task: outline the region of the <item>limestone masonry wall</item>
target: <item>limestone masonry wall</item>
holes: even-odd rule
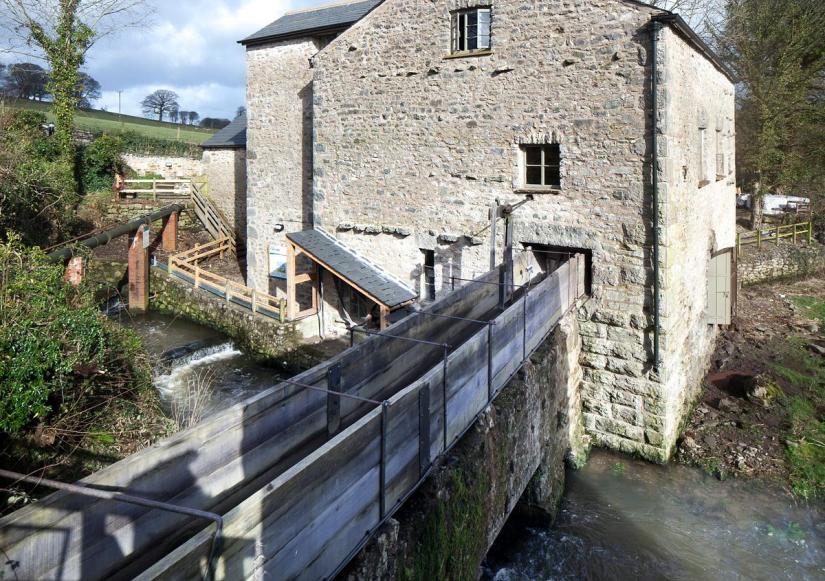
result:
[[[201,159],[187,157],[167,156],[153,156],[147,155],[125,154],[123,158],[126,164],[140,174],[152,173],[161,175],[166,179],[175,179],[190,178],[194,176],[201,176],[204,172],[204,165]]]
[[[208,187],[208,196],[227,219],[241,240],[246,240],[247,191],[246,168],[246,151],[242,148],[208,149],[203,151],[203,161]]]
[[[740,284],[744,286],[785,278],[808,276],[821,272],[825,269],[825,247],[815,242],[811,244],[794,245],[784,241],[778,245],[765,243],[760,250],[753,246],[744,247],[738,259],[738,279]]]
[[[319,50],[313,39],[298,39],[273,44],[250,47],[247,51],[247,243],[248,285],[270,293],[268,256],[270,244],[282,244],[286,232],[298,231],[311,224],[311,205],[303,203],[309,196],[312,167],[312,74],[308,59]]]
[[[471,278],[489,269],[489,205],[525,201],[520,145],[558,143],[561,151],[561,188],[537,192],[512,217],[515,244],[586,251],[592,257],[592,299],[579,310],[584,372],[582,394],[587,432],[600,444],[662,460],[670,453],[682,410],[693,394],[716,332],[703,321],[709,253],[730,246],[734,223],[731,166],[717,182],[715,151],[732,152],[733,86],[708,60],[667,27],[659,35],[659,108],[655,116],[660,142],[660,262],[662,334],[661,374],[653,367],[653,322],[652,93],[652,8],[616,0],[574,0],[540,3],[528,0],[493,0],[491,54],[457,58],[450,54],[450,11],[470,4],[465,0],[387,0],[318,53],[308,38],[248,50],[250,280],[258,289],[266,285],[266,247],[280,236],[273,231],[281,222],[286,232],[314,222],[421,292],[425,251],[434,251],[437,292],[448,289],[451,276]],[[699,188],[700,168],[715,170],[710,183]],[[500,224],[495,249],[500,261],[504,227]],[[707,125],[701,155],[698,143],[700,125]]]

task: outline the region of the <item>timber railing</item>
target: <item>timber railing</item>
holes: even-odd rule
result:
[[[197,246],[187,251],[170,256],[168,260],[168,273],[191,284],[196,288],[206,290],[223,298],[228,302],[236,304],[248,309],[255,313],[283,322],[287,321],[286,312],[286,299],[278,298],[256,290],[217,274],[213,273],[198,266],[199,262],[217,255],[223,256],[227,252],[232,250],[231,238],[223,237],[211,242]]]
[[[123,181],[125,188],[118,193],[119,198],[128,197],[166,202],[191,203],[196,216],[213,238],[218,239],[225,237],[229,238],[232,250],[236,252],[236,241],[235,234],[228,220],[207,195],[207,184],[206,180],[185,179],[171,180],[132,179]]]
[[[119,191],[119,197],[131,197],[139,199],[147,199],[155,201],[174,202],[188,202],[191,196],[191,180],[187,179],[169,180],[162,179],[158,180],[150,179],[130,179],[124,181],[125,188]]]
[[[534,286],[522,286],[502,304],[498,269],[487,274],[304,373],[285,381],[86,478],[84,483],[221,514],[223,525],[220,550],[212,550],[215,527],[181,515],[103,500],[93,502],[63,491],[0,519],[0,546],[5,554],[0,569],[4,578],[93,579],[124,578],[151,579],[243,578],[317,579],[334,577],[428,475],[439,458],[455,444],[584,293],[585,258],[577,255]]]
[[[765,243],[772,243],[779,244],[781,239],[790,239],[794,245],[803,240],[811,244],[813,237],[813,220],[809,221],[787,225],[781,225],[765,227],[752,231],[738,233],[736,242],[737,254],[741,254],[743,246],[756,245],[758,249]]]

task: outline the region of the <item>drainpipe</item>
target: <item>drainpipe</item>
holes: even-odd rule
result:
[[[662,25],[658,21],[652,21],[652,40],[651,44],[652,56],[652,65],[651,84],[653,123],[652,140],[652,185],[653,191],[652,195],[653,217],[653,292],[654,326],[653,349],[654,369],[658,372],[661,362],[660,345],[661,323],[660,318],[659,245],[659,185],[658,168],[659,164],[658,145],[658,59],[657,51],[658,47],[658,35]]]

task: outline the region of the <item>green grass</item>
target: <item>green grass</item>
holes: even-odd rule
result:
[[[817,298],[808,296],[796,296],[791,298],[792,302],[801,310],[803,315],[814,320],[818,320],[824,324],[825,324],[825,302]]]
[[[134,131],[151,138],[157,139],[174,140],[199,145],[213,135],[216,131],[197,127],[180,125],[166,122],[160,122],[149,119],[97,110],[78,110],[75,115],[75,126],[79,129],[95,132],[103,132],[116,134],[125,131]],[[50,103],[24,100],[10,99],[5,101],[0,101],[0,114],[6,109],[28,109],[44,113],[53,121]]]

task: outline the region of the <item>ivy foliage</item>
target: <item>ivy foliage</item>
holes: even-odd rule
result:
[[[108,320],[96,306],[93,289],[82,284],[76,288],[63,281],[63,264],[50,264],[40,249],[27,247],[13,234],[8,243],[0,244],[0,430],[14,436],[33,424],[47,421],[51,416],[60,414],[68,405],[77,410],[79,400],[90,401],[111,396],[133,384],[142,373],[135,362],[140,359],[141,343],[136,337]],[[83,408],[95,406],[83,404]]]
[[[123,173],[124,165],[121,157],[124,150],[123,140],[119,137],[107,134],[103,134],[91,143],[79,149],[77,166],[79,170],[81,188],[84,193],[91,192],[97,192],[111,189],[115,173]]]
[[[22,111],[0,118],[0,239],[5,239],[10,231],[16,231],[20,233],[24,241],[30,244],[40,244],[56,238],[73,218],[73,210],[78,200],[74,177],[74,168],[64,157],[59,143],[47,134],[43,127],[47,122],[45,115],[32,111]]]

